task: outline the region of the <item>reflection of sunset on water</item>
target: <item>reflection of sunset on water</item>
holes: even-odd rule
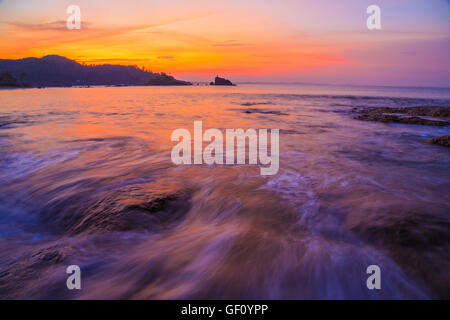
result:
[[[4,1],[0,6],[0,56],[4,59],[17,59],[31,56],[40,57],[50,54],[57,54],[87,64],[106,64],[137,65],[155,72],[169,72],[182,79],[208,81],[216,74],[232,77],[237,81],[261,81],[370,84],[385,85],[444,86],[449,84],[448,71],[444,66],[448,66],[448,16],[449,4],[443,0],[428,1],[414,0],[380,4],[383,22],[381,30],[371,31],[366,28],[367,8],[374,2],[349,0],[337,1],[284,0],[280,3],[260,0],[219,2],[206,0],[133,1],[98,1],[78,0],[76,5],[80,7],[83,26],[80,30],[66,30],[67,3],[54,0],[27,0],[26,4],[15,1]]]
[[[269,85],[240,85],[235,87],[190,86],[184,87],[58,88],[1,91],[2,107],[0,121],[0,178],[2,185],[0,200],[2,251],[0,261],[8,264],[8,281],[0,284],[4,297],[43,298],[47,297],[74,298],[74,293],[65,290],[64,266],[77,263],[83,271],[83,290],[75,294],[79,298],[130,298],[141,299],[210,298],[419,298],[445,295],[446,258],[440,251],[442,241],[434,240],[433,251],[425,257],[419,248],[405,244],[431,240],[430,236],[447,239],[448,204],[441,191],[448,187],[448,176],[442,173],[449,160],[447,151],[426,143],[422,137],[449,134],[446,127],[389,126],[353,119],[352,107],[447,102],[450,96],[447,90],[387,88],[382,91],[378,88]],[[171,132],[178,128],[192,129],[194,121],[202,120],[204,128],[280,128],[280,168],[275,176],[261,176],[258,165],[174,165],[171,160]],[[380,265],[391,286],[379,291],[367,291],[364,269],[371,264]],[[29,263],[39,283],[26,279],[25,274]],[[437,272],[431,274],[426,270],[431,263]],[[425,267],[410,270],[411,262]],[[419,99],[426,94],[434,99]]]

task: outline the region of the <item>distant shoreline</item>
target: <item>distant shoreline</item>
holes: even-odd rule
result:
[[[22,86],[24,87],[18,86],[9,86],[1,87],[0,85],[0,90],[4,90],[27,89],[41,89],[64,88],[87,88],[85,89],[92,88],[110,88],[133,87],[173,87],[206,86],[210,86],[207,84],[200,84],[194,83],[189,85],[175,84],[154,84],[150,85],[146,84],[140,85],[141,84],[123,85],[84,85],[62,86]]]
[[[243,81],[241,82],[234,82],[237,84],[244,84],[267,85],[294,85],[315,86],[319,86],[342,87],[358,87],[365,88],[369,87],[384,88],[395,88],[418,89],[439,89],[450,90],[450,86],[446,87],[438,86],[406,86],[402,85],[398,86],[390,85],[374,85],[366,84],[368,85],[354,84],[342,84],[320,83],[298,82],[269,82],[247,81]]]

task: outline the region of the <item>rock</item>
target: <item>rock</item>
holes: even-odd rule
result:
[[[59,252],[58,248],[54,247],[46,249],[40,251],[33,255],[33,257],[36,257],[43,261],[51,263],[59,263],[64,261],[65,259],[65,255],[64,257],[63,253]]]
[[[279,110],[268,109],[248,108],[242,109],[240,108],[232,108],[227,110],[236,111],[241,112],[247,114],[258,114],[269,115],[286,116],[290,114],[283,112]]]
[[[417,107],[399,108],[401,111],[401,109],[405,109],[406,110],[408,114],[416,116],[426,116],[442,118],[450,118],[450,107],[428,106],[425,106],[421,107]]]
[[[148,193],[142,194],[142,197],[128,197],[126,192],[118,191],[107,195],[104,199],[103,197],[86,200],[82,204],[74,202],[72,198],[67,199],[49,204],[43,208],[41,214],[44,220],[51,223],[56,232],[60,232],[66,234],[92,234],[112,231],[116,232],[139,231],[144,230],[158,232],[166,228],[173,223],[178,223],[190,209],[189,200],[189,193],[181,191],[177,192],[159,193]],[[51,252],[48,256],[46,252],[42,257],[43,260],[53,260],[59,258]]]
[[[393,260],[402,267],[405,272],[412,278],[423,279],[427,286],[442,299],[449,299],[450,295],[448,288],[448,271],[450,267],[450,260],[441,252],[449,252],[450,246],[450,239],[448,215],[446,208],[438,204],[417,205],[417,203],[399,203],[398,205],[376,206],[365,211],[364,219],[352,219],[352,214],[348,217],[349,229],[368,243],[376,248],[381,248],[386,251]]]
[[[216,76],[214,83],[214,85],[231,86],[235,86],[235,84],[234,84],[229,80],[222,78],[218,76]]]
[[[443,126],[450,125],[450,107],[425,106],[423,107],[387,108],[384,107],[380,108],[372,108],[360,110],[356,109],[353,109],[354,113],[359,111],[360,115],[355,117],[355,119],[366,121],[373,121],[387,123],[392,123],[413,124],[435,126]]]
[[[241,106],[245,106],[249,107],[259,105],[271,105],[274,103],[270,102],[244,102],[246,103],[242,103]]]
[[[447,136],[435,137],[429,140],[430,143],[442,146],[449,147],[450,147],[450,135],[445,135]]]
[[[164,73],[160,73],[162,74],[157,74],[151,79],[147,82],[147,85],[152,86],[175,86],[192,85],[192,83],[180,80],[175,79],[175,78]]]
[[[249,114],[256,113],[262,114],[277,115],[282,116],[289,115],[286,113],[282,112],[278,110],[268,110],[252,108],[247,109],[243,110],[243,113]]]

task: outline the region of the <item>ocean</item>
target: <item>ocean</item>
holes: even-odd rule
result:
[[[450,106],[450,88],[412,88],[266,84],[244,84],[234,87],[193,86],[181,87],[107,87],[0,90],[0,298],[128,299],[405,299],[450,298],[450,154],[448,148],[427,143],[430,138],[450,134],[450,126],[438,127],[370,122],[355,120],[352,110],[371,107]],[[258,165],[174,165],[171,160],[171,133],[180,127],[193,131],[193,121],[202,121],[204,129],[280,129],[279,171],[273,176],[262,176]],[[66,287],[66,267],[77,264],[82,269],[82,290],[69,291]],[[366,268],[375,264],[381,268],[382,290],[368,290]]]

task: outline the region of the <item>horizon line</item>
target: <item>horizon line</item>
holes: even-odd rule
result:
[[[329,86],[338,86],[367,87],[394,88],[414,88],[418,89],[422,88],[427,89],[450,89],[450,85],[446,86],[439,86],[415,85],[411,86],[407,85],[394,85],[372,84],[335,83],[319,82],[297,81],[233,81],[234,83],[239,84],[263,84],[296,85],[306,85]],[[58,56],[66,59],[71,60],[81,65],[84,65],[83,62],[90,62],[88,61],[84,61],[74,58],[69,58],[65,56],[58,54],[46,54],[40,57],[32,56],[28,56],[20,58],[12,59],[8,59],[0,58],[0,60],[21,60],[25,59],[30,58],[42,59],[48,56]],[[154,72],[150,70],[146,70],[136,64],[111,64],[105,63],[103,64],[90,64],[93,65],[105,65],[128,66],[137,67],[144,71],[153,73],[157,74],[162,72],[173,76],[173,72],[169,71]],[[100,61],[143,61],[143,59],[137,59],[104,58],[96,60]],[[209,83],[209,80],[184,80],[194,83]],[[240,77],[245,77],[245,75],[241,75]]]

